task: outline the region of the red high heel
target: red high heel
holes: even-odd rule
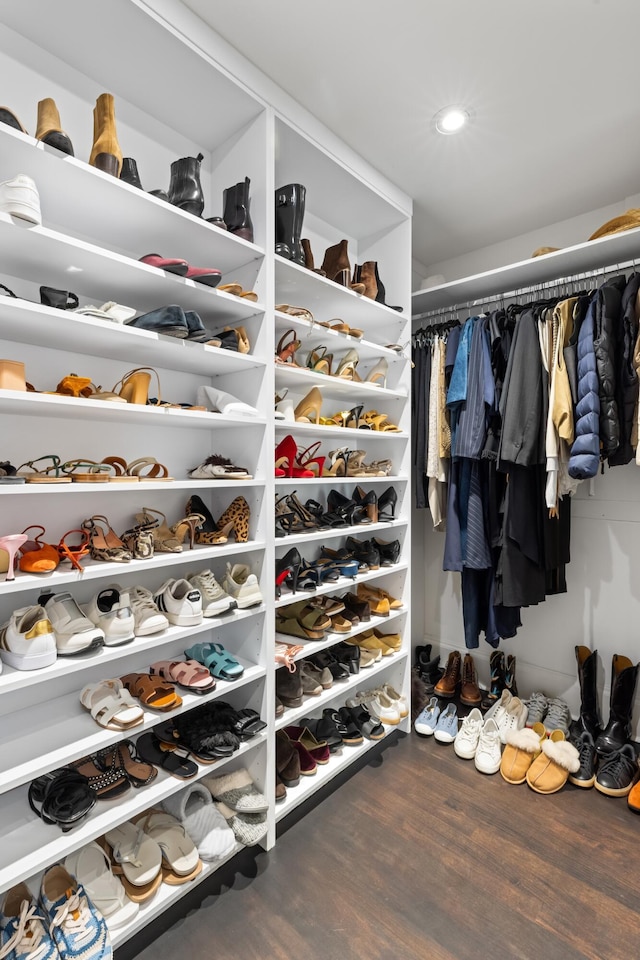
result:
[[[316,475],[312,470],[312,476],[322,477],[325,459],[325,456],[318,457],[314,457],[321,445],[321,441],[318,441],[308,447],[301,453],[297,455],[296,462],[296,468],[304,470],[310,470],[312,464],[317,464],[318,472]]]
[[[276,448],[275,453],[275,460],[276,476],[286,476],[292,478],[312,478],[316,475],[311,471],[298,463],[297,443],[292,435],[286,435]],[[279,469],[284,472],[278,473]]]

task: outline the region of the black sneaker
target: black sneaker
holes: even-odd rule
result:
[[[584,730],[579,736],[570,738],[579,753],[580,765],[579,770],[574,774],[569,775],[569,782],[579,787],[585,788],[589,788],[593,786],[596,778],[595,774],[597,757],[594,741],[590,733]]]
[[[639,772],[637,756],[632,745],[628,742],[615,752],[600,759],[600,764],[595,783],[595,788],[600,792],[609,796],[618,797],[627,796],[636,780]]]

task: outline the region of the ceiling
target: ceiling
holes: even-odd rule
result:
[[[184,0],[185,4],[367,160],[414,199],[413,258],[427,266],[598,208],[640,191],[640,133],[636,44],[640,29],[640,0],[419,0],[324,0],[316,5],[293,0]],[[443,106],[459,102],[472,111],[472,125],[456,136],[440,136],[431,127],[432,116]]]

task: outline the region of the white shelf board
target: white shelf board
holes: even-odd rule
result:
[[[540,257],[529,259],[439,285],[429,289],[415,292],[412,296],[412,315],[417,326],[422,314],[439,308],[514,291],[520,288],[563,278],[570,278],[587,271],[636,259],[640,261],[640,227],[625,232],[570,246]]]
[[[276,642],[291,643],[303,646],[303,650],[294,656],[294,661],[309,657],[318,652],[329,648],[342,641],[347,641],[353,637],[373,629],[385,627],[394,620],[401,617],[407,612],[403,609],[392,611],[388,617],[371,616],[370,621],[364,621],[346,634],[329,631],[327,636],[323,640],[317,641],[307,640],[276,632]],[[276,669],[280,668],[280,664],[276,663]],[[341,689],[341,681],[337,685]],[[385,662],[391,658],[387,657]]]
[[[296,488],[300,485],[307,486],[312,486],[317,484],[330,485],[367,486],[372,483],[379,484],[393,485],[408,482],[408,478],[404,476],[391,475],[383,477],[368,476],[366,477],[348,477],[342,476],[315,478],[275,478],[275,484],[279,487]]]
[[[148,560],[132,560],[127,563],[107,561],[98,561],[87,558],[82,560],[82,570],[78,571],[65,565],[64,570],[59,569],[44,578],[34,574],[29,574],[18,571],[14,581],[0,580],[0,594],[17,593],[27,590],[45,589],[55,591],[61,584],[71,584],[96,579],[118,578],[128,573],[157,570],[160,578],[163,574],[159,571],[179,564],[196,563],[219,557],[264,550],[266,544],[262,541],[252,541],[237,544],[234,540],[217,546],[195,545],[193,549],[184,550],[179,553],[161,553]]]
[[[108,300],[114,300],[144,312],[156,309],[158,305],[177,303],[185,309],[196,310],[206,326],[244,321],[255,315],[264,313],[264,306],[166,272],[109,249],[89,243],[45,226],[33,225],[0,212],[0,245],[3,251],[2,273],[14,277],[37,278],[40,283],[58,288],[69,285],[77,295],[89,298],[97,305]],[[143,256],[156,250],[143,249],[138,256]],[[195,266],[215,266],[201,262]],[[13,290],[18,296],[21,290]]]
[[[311,776],[301,776],[299,785],[287,789],[287,794],[284,800],[277,804],[275,810],[276,823],[280,821],[308,798],[333,779],[341,772],[386,739],[396,731],[397,727],[385,726],[385,739],[374,741],[365,740],[362,744],[355,746],[344,746],[342,754],[332,756],[328,763],[324,765],[318,765],[316,774]]]
[[[160,769],[156,778],[148,785],[136,790],[132,789],[115,801],[98,801],[87,819],[67,833],[62,833],[58,827],[46,824],[33,813],[28,804],[28,786],[23,786],[0,799],[0,892],[42,870],[43,865],[57,861],[118,825],[155,806],[167,797],[185,788],[185,781],[173,777]],[[232,757],[208,765],[198,764],[198,772],[191,782],[212,774],[216,775],[229,761],[243,756],[265,742],[267,736],[263,733],[242,744]]]
[[[365,337],[357,338],[324,326],[316,321],[310,321],[302,317],[292,315],[274,310],[276,342],[288,329],[293,329],[302,342],[300,349],[303,352],[309,349],[308,340],[323,342],[329,343],[328,353],[355,348],[362,357],[375,358],[386,357],[389,363],[406,361],[404,354],[387,348],[388,340],[383,337],[384,343],[378,343]],[[380,335],[385,332],[381,330]]]
[[[18,670],[3,663],[0,675],[0,695],[52,680],[57,678],[100,668],[104,665],[106,670],[113,670],[106,666],[128,657],[148,650],[153,652],[150,658],[154,660],[163,659],[162,649],[182,639],[190,646],[194,637],[235,623],[265,611],[265,606],[262,604],[243,610],[236,609],[225,615],[205,618],[201,624],[185,628],[171,626],[164,630],[149,636],[137,637],[132,641],[118,646],[104,646],[87,654],[71,657],[59,658],[50,666],[36,670]],[[78,683],[82,683],[82,677],[78,677]],[[180,687],[177,692],[182,694]]]
[[[264,361],[253,356],[159,334],[134,327],[44,306],[26,300],[0,297],[0,339],[118,360],[131,367],[148,365],[210,377],[232,373],[238,374],[252,368],[264,366]]]
[[[116,422],[126,428],[129,424],[178,428],[182,426],[204,429],[235,429],[239,427],[264,426],[265,420],[254,417],[243,418],[209,412],[167,408],[131,403],[121,403],[11,390],[0,390],[0,413],[21,416],[29,416],[76,420]]]
[[[289,591],[287,587],[283,585],[281,598],[275,601],[275,606],[279,607],[296,602],[303,599],[308,600],[315,596],[323,595],[344,590],[357,590],[357,585],[361,583],[407,570],[409,565],[405,561],[388,567],[362,574],[358,574],[354,579],[342,576],[335,581],[326,582],[313,591],[304,591],[300,590],[295,593]],[[398,612],[406,612],[402,607]]]
[[[118,927],[109,931],[112,948],[116,949],[149,923],[158,917],[195,887],[212,876],[213,874],[245,848],[242,844],[236,842],[234,849],[224,858],[214,861],[203,861],[203,868],[196,878],[183,885],[170,885],[163,882],[153,897],[145,903],[140,904],[140,908],[131,922],[123,926]],[[109,922],[107,918],[107,927]]]
[[[144,723],[125,731],[108,730],[99,726],[80,702],[80,684],[77,692],[16,711],[6,718],[4,724],[6,739],[0,746],[0,793],[11,791],[43,773],[52,770],[111,745],[129,735],[134,737],[166,719],[187,711],[205,702],[228,697],[232,692],[265,677],[265,668],[236,658],[246,667],[243,675],[233,682],[218,680],[216,688],[211,694],[199,695],[179,690],[183,703],[179,708],[166,712],[144,709]],[[2,821],[3,799],[0,803],[0,824]]]
[[[366,537],[371,533],[378,533],[403,528],[407,526],[408,521],[403,519],[398,520],[339,527],[325,528],[313,531],[309,530],[304,533],[289,535],[276,539],[275,548],[283,548],[308,542],[322,541],[341,537],[352,536],[357,539],[358,535]]]
[[[383,440],[406,440],[410,437],[406,431],[394,432],[388,432],[350,428],[330,427],[314,423],[282,420],[275,420],[274,424],[277,433],[311,433],[317,439],[336,437],[337,438],[344,438],[346,444],[355,439],[368,443],[372,439],[376,441]]]
[[[387,344],[396,343],[409,319],[407,315],[354,292],[314,273],[299,265],[276,255],[274,259],[276,271],[276,303],[303,307],[310,310],[316,321],[344,321],[350,326],[363,330],[367,339]]]
[[[141,481],[129,483],[81,483],[73,482],[69,484],[34,484],[30,483],[16,484],[0,484],[0,496],[22,495],[41,495],[46,494],[67,495],[90,494],[101,498],[106,494],[129,492],[140,492],[151,491],[155,493],[167,490],[188,490],[192,492],[205,489],[230,488],[234,490],[242,483],[242,488],[261,487],[265,481],[255,478],[247,481],[227,480],[179,480],[158,482],[150,481]]]
[[[211,266],[227,274],[246,264],[263,258],[265,252],[261,248],[184,211],[93,167],[77,158],[69,156],[3,123],[0,129],[0,145],[6,169],[18,171],[32,177],[46,195],[42,202],[44,218],[75,235],[94,236],[98,244],[117,250],[126,247],[135,258],[157,251],[158,237],[163,238],[162,256],[179,257],[197,266]],[[201,262],[205,250],[207,262]],[[45,189],[52,184],[56,189]]]
[[[371,383],[354,381],[349,379],[324,375],[303,367],[297,367],[290,364],[275,363],[275,378],[278,392],[285,387],[298,392],[307,392],[316,385],[326,399],[344,403],[346,397],[351,409],[359,403],[385,401],[408,400],[408,395],[404,392],[377,386]]]
[[[350,675],[348,680],[335,682],[332,687],[315,696],[304,696],[302,706],[293,708],[285,707],[284,714],[276,719],[275,724],[276,729],[281,729],[290,725],[296,725],[301,718],[316,715],[329,703],[340,697],[343,704],[351,695],[353,691],[369,689],[376,685],[379,675],[393,665],[403,660],[408,655],[403,651],[399,651],[366,668],[355,675]]]

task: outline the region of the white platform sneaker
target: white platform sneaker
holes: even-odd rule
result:
[[[135,621],[128,594],[115,585],[110,585],[97,593],[88,604],[83,606],[83,611],[91,622],[102,629],[105,634],[105,646],[117,646],[132,641],[135,635],[134,631]]]
[[[239,609],[244,609],[262,603],[263,599],[256,575],[251,573],[247,564],[227,564],[226,572],[223,583],[224,589],[236,602]]]
[[[179,626],[194,626],[200,624],[203,618],[202,597],[199,590],[195,588],[191,582],[185,579],[167,580],[152,597],[161,612],[166,616],[170,623]]]
[[[66,593],[56,594],[49,597],[44,605],[45,611],[53,627],[56,641],[57,652],[59,656],[71,656],[89,651],[104,645],[104,632],[93,624],[84,614],[70,593]]]
[[[38,225],[42,223],[39,194],[35,183],[32,178],[23,174],[19,175],[0,183],[0,211]]]
[[[57,658],[56,640],[52,625],[44,609],[39,604],[30,607],[18,609],[13,612],[9,621],[0,628],[0,657],[3,662],[17,670],[33,670],[46,667],[54,663]]]
[[[188,579],[202,595],[203,613],[204,618],[212,617],[219,613],[223,613],[236,608],[237,604],[234,598],[230,596],[220,585],[211,571],[207,569],[189,575]]]

